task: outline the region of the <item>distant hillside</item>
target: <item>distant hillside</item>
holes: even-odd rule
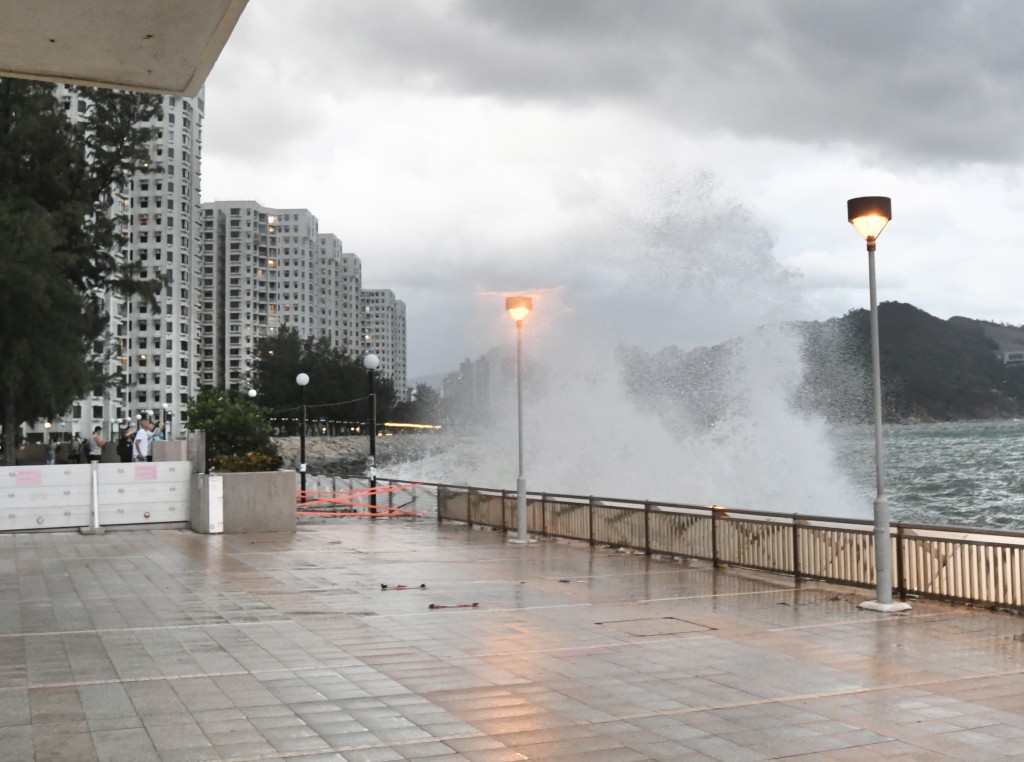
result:
[[[1007,326],[960,317],[941,320],[909,304],[889,301],[878,306],[884,416],[889,420],[956,420],[1017,417],[1024,413],[1024,365],[1006,365],[1000,358],[1000,349],[1015,347],[1024,351],[1024,328]],[[862,399],[854,410],[844,410],[837,405],[831,390],[845,385],[835,372],[844,370],[834,361],[836,356],[843,358],[846,369],[870,381],[870,312],[862,309],[823,323],[806,323],[800,325],[805,337],[804,355],[808,370],[804,388],[805,400],[811,407],[832,417],[866,420],[869,399]]]
[[[1024,416],[1024,364],[1006,364],[1001,359],[1007,351],[1024,351],[1024,328],[956,317],[943,321],[909,304],[889,301],[878,306],[884,419],[897,422],[970,420]],[[861,308],[827,321],[798,323],[794,327],[803,337],[802,353],[804,372],[793,403],[837,422],[871,421],[872,417],[870,366],[870,314]],[[671,347],[652,355],[632,346],[620,348],[620,358],[631,371],[628,381],[634,393],[671,416],[675,410],[685,410],[688,419],[709,423],[723,416],[725,409],[736,404],[721,381],[734,369],[738,353],[749,352],[757,337],[687,352]]]

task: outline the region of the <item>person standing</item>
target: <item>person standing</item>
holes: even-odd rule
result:
[[[151,434],[153,425],[151,420],[145,418],[140,420],[138,429],[136,433],[133,446],[134,460],[137,462],[152,462],[151,445]]]
[[[57,449],[57,443],[54,435],[50,435],[46,448],[46,465],[55,465]]]
[[[103,448],[106,443],[102,436],[102,432],[101,427],[96,426],[91,436],[87,442],[86,454],[89,463],[97,463],[101,460]]]
[[[126,428],[121,434],[116,450],[121,463],[130,463],[133,459],[133,441],[134,429],[130,428]]]
[[[68,459],[69,463],[82,463],[82,440],[78,432],[75,432],[68,446]]]

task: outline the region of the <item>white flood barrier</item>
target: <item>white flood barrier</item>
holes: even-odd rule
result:
[[[189,521],[189,508],[191,467],[187,461],[134,463],[68,464],[0,468],[0,531],[43,529],[88,528],[95,530],[103,526],[185,523]]]

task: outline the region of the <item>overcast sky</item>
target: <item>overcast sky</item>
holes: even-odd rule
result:
[[[363,261],[364,288],[391,288],[408,306],[409,377],[452,370],[513,335],[502,296],[528,292],[538,296],[530,323],[550,335],[573,323],[650,349],[711,343],[773,319],[830,318],[868,304],[865,245],[846,221],[846,199],[863,195],[891,195],[894,217],[878,244],[879,298],[910,302],[942,318],[958,315],[1024,324],[1024,193],[1021,188],[1024,96],[1024,2],[979,0],[733,1],[643,0],[251,0],[206,85],[202,200],[254,199],[270,207],[307,207]]]

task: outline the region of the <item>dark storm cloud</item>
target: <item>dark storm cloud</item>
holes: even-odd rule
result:
[[[649,111],[685,130],[697,133],[729,132],[744,138],[767,138],[814,144],[847,143],[887,156],[952,162],[1017,160],[1024,147],[1024,133],[1019,128],[1024,100],[1024,58],[1018,32],[1024,25],[1024,4],[1003,0],[956,2],[949,0],[790,2],[647,0],[470,0],[446,3],[377,1],[307,5],[301,53],[281,64],[299,77],[330,79],[338,89],[373,86],[547,102],[570,108],[593,103],[618,103]]]

